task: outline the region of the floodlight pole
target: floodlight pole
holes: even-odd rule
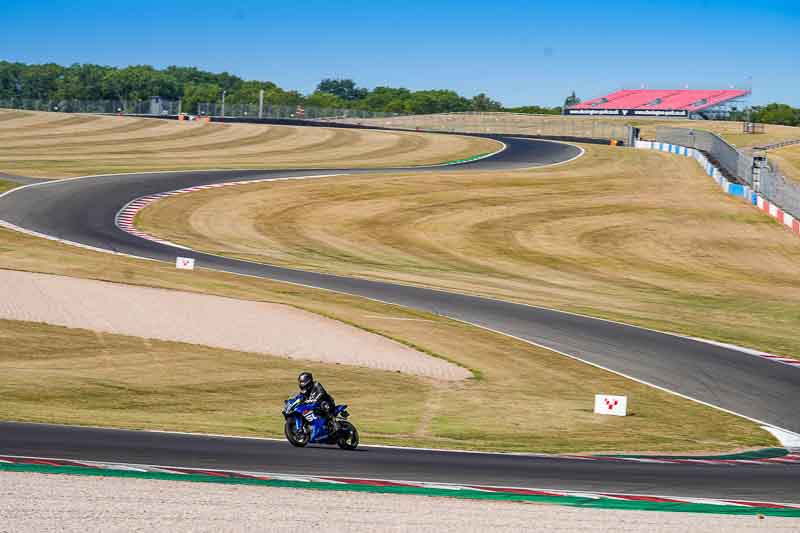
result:
[[[226,90],[223,90],[222,95],[222,101],[221,116],[224,117],[225,115],[225,104]]]
[[[259,95],[259,106],[258,117],[259,119],[263,118],[263,111],[264,95],[264,91],[265,90],[261,89]]]

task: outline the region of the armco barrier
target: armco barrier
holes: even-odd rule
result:
[[[727,175],[733,177],[739,182],[755,187],[755,179],[759,182],[758,193],[791,214],[796,218],[800,218],[800,184],[786,178],[779,170],[773,160],[768,160],[757,165],[752,152],[738,149],[716,134],[708,131],[662,126],[657,126],[655,141],[680,146],[689,146],[702,151]],[[761,149],[772,149],[790,144],[795,141],[784,141],[784,142],[766,146]],[[761,167],[757,179],[754,175],[755,166]]]
[[[694,158],[707,174],[713,178],[727,194],[742,198],[787,227],[796,234],[800,235],[800,220],[787,213],[748,186],[732,182],[726,178],[720,170],[710,162],[706,156],[699,150],[678,145],[655,141],[648,141],[636,140],[635,148],[660,151]]]

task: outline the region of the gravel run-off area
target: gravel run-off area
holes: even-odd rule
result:
[[[203,345],[227,349],[330,363],[338,363],[406,373],[444,380],[459,380],[470,376],[466,369],[426,354],[389,339],[325,317],[284,305],[242,300],[192,293],[33,273],[0,270],[0,318],[5,319],[38,322],[102,332]]]
[[[332,531],[429,531],[433,532],[544,531],[674,532],[799,531],[800,520],[788,518],[713,515],[665,512],[585,509],[511,502],[491,502],[417,496],[336,492],[151,480],[3,472],[0,476],[0,531],[28,532],[73,531],[77,532],[98,531]]]

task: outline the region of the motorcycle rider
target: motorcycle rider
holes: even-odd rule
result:
[[[329,428],[331,433],[335,433],[338,429],[338,425],[333,414],[335,403],[333,397],[327,392],[319,381],[315,381],[311,372],[301,372],[298,377],[298,384],[300,392],[303,395],[304,403],[319,403],[318,414],[322,415],[323,419]]]

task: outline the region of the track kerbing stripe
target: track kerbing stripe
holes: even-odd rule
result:
[[[570,506],[620,509],[752,515],[757,514],[800,518],[800,503],[786,503],[605,492],[568,491],[560,489],[452,484],[414,481],[285,474],[276,473],[163,466],[12,456],[0,456],[0,472],[35,472],[39,473],[106,476],[200,482],[245,484],[273,487],[403,494],[444,497],[538,502]]]
[[[196,186],[160,193],[145,196],[134,199],[127,204],[116,214],[115,225],[124,232],[154,242],[186,250],[191,250],[190,248],[159,238],[137,229],[134,223],[136,215],[143,209],[159,200],[172,196],[205,190],[240,185],[245,185],[280,181],[301,180],[340,176],[345,174],[325,174],[321,175],[314,175],[278,178],[273,178],[228,182]]]

